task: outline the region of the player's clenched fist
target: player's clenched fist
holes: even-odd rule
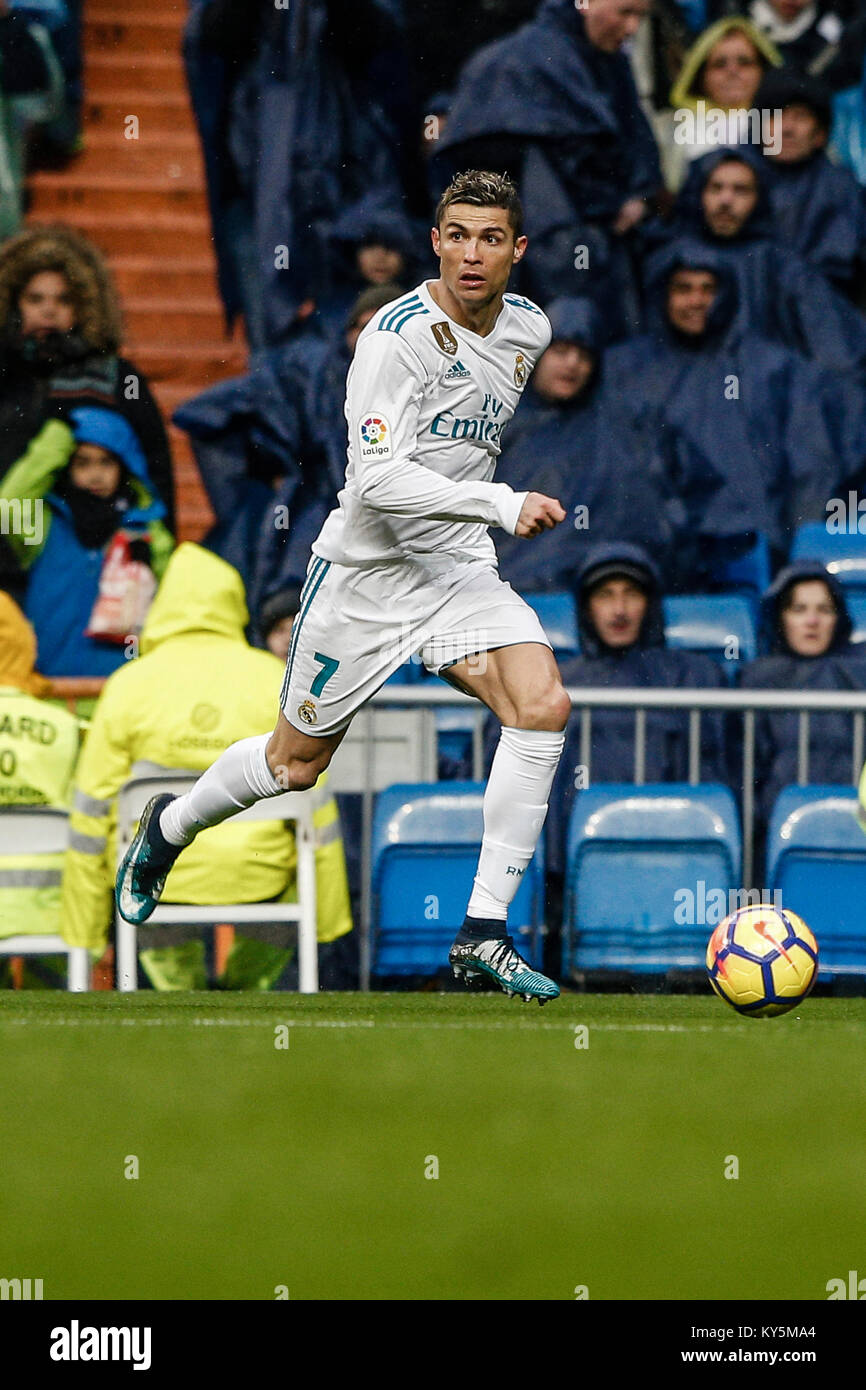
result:
[[[530,492],[527,496],[520,513],[515,533],[516,537],[527,538],[536,536],[546,529],[551,529],[557,524],[565,519],[566,513],[559,501],[535,492]]]

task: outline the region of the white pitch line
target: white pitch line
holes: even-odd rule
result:
[[[517,1030],[573,1032],[577,1025],[602,1032],[718,1033],[722,1031],[732,1031],[741,1025],[733,1023],[701,1024],[586,1022],[580,1025],[571,1021],[523,1020],[365,1020],[280,1019],[275,1016],[269,1019],[203,1018],[187,1019],[180,1017],[138,1018],[55,1016],[41,1019],[26,1017],[5,1020],[12,1025],[86,1027],[98,1026],[139,1027],[258,1027],[272,1031],[275,1026],[342,1029],[365,1028],[466,1031],[510,1031]],[[0,1029],[4,1021],[0,1015]]]

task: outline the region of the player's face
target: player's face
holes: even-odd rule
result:
[[[812,110],[805,105],[793,104],[783,108],[781,119],[781,140],[775,155],[769,147],[767,153],[781,163],[798,162],[807,158],[825,145],[827,134]],[[774,116],[770,118],[770,146],[776,146],[778,120]]]
[[[819,579],[794,584],[787,605],[780,616],[784,638],[791,650],[799,655],[810,657],[823,655],[831,645],[838,619],[834,602],[828,586]]]
[[[583,16],[587,35],[592,45],[606,52],[617,52],[624,42],[635,34],[642,20],[650,12],[651,0],[586,0],[578,7]]]
[[[703,75],[703,92],[709,101],[720,108],[750,107],[761,81],[762,65],[758,52],[751,40],[742,31],[732,31],[713,46],[705,63]]]
[[[542,398],[553,403],[564,403],[576,398],[588,383],[594,367],[594,355],[580,344],[564,340],[555,340],[541,356],[532,378],[534,389]]]
[[[68,282],[62,273],[53,271],[42,271],[31,277],[20,294],[19,299],[22,333],[26,336],[44,337],[52,331],[67,333],[74,327],[76,314],[72,296]]]
[[[590,619],[600,639],[606,646],[616,649],[630,647],[638,641],[642,624],[647,611],[648,599],[643,590],[630,579],[615,577],[596,586],[589,597],[588,606]]]
[[[714,235],[722,237],[732,237],[738,233],[755,208],[758,198],[757,174],[748,165],[731,161],[721,165],[712,173],[705,186],[701,198],[702,207],[706,223]]]
[[[506,209],[451,203],[446,210],[441,227],[432,229],[433,249],[441,261],[440,274],[448,292],[470,313],[479,310],[499,297],[506,289],[511,269],[521,258],[527,242],[526,236],[515,239]]]
[[[680,332],[691,335],[699,335],[705,332],[708,314],[716,292],[717,282],[713,274],[707,271],[682,269],[674,272],[668,284],[667,310],[669,321]]]

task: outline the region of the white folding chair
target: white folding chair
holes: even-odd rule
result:
[[[182,905],[161,902],[147,921],[147,926],[198,925],[298,922],[299,992],[315,994],[318,990],[318,958],[316,902],[314,804],[312,792],[293,791],[262,800],[232,818],[237,821],[291,820],[295,825],[297,861],[297,903],[272,902],[210,905]],[[134,778],[120,790],[117,806],[117,861],[119,865],[133,837],[142,811],[151,797],[164,792],[184,794],[196,780],[195,774],[168,773]],[[137,989],[137,929],[117,913],[116,918],[117,989],[125,993]]]
[[[329,787],[332,792],[351,793],[380,790],[396,782],[429,782],[437,779],[437,731],[434,711],[426,708],[398,709],[390,707],[375,708],[368,706],[356,716],[334,755],[328,771]]]
[[[67,851],[69,840],[69,815],[65,810],[41,807],[0,807],[0,853],[10,855],[55,855]],[[0,955],[16,956],[65,954],[67,958],[67,988],[75,993],[89,990],[91,977],[89,953],[86,948],[70,946],[59,934],[21,934],[0,938]],[[17,886],[52,887],[60,885],[61,871],[57,869],[0,869],[0,888]]]

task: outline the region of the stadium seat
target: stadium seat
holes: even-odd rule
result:
[[[790,552],[790,560],[808,559],[821,561],[842,585],[866,591],[866,534],[831,533],[823,522],[802,523],[795,533]]]
[[[0,807],[0,842],[4,855],[20,856],[56,855],[66,851],[69,839],[69,819],[66,810],[41,807],[5,807]],[[67,989],[79,992],[90,989],[90,957],[86,948],[70,946],[60,935],[18,934],[0,938],[0,955],[14,956],[63,954],[67,956]],[[56,870],[57,878],[50,886],[59,886],[60,873]]]
[[[433,710],[424,708],[367,707],[357,714],[335,754],[329,769],[329,780],[332,791],[342,793],[363,792],[369,782],[371,790],[379,790],[393,783],[396,768],[407,779],[433,782],[437,774],[436,722]]]
[[[568,591],[552,591],[526,594],[522,595],[525,601],[536,613],[556,655],[570,656],[579,652],[579,641],[576,606],[573,594]]]
[[[372,924],[372,974],[379,976],[432,976],[447,966],[448,950],[465,917],[482,837],[484,783],[457,781],[437,784],[398,784],[380,793],[377,801],[372,838],[373,919]],[[540,847],[523,877],[509,914],[509,930],[520,952],[536,968],[540,968],[544,896],[544,866]]]
[[[297,861],[297,903],[267,901],[260,903],[205,905],[160,903],[147,921],[147,926],[198,925],[298,922],[299,993],[316,993],[318,989],[318,962],[316,900],[314,802],[311,792],[294,791],[263,799],[236,815],[235,820],[291,820],[295,826]],[[122,787],[117,800],[117,866],[132,840],[140,816],[150,798],[162,792],[185,793],[196,780],[195,774],[167,771],[161,776],[135,777]],[[137,989],[137,928],[116,914],[117,990],[128,993]]]
[[[817,938],[819,949],[819,980],[842,975],[866,976],[866,837],[857,820],[857,789],[835,785],[816,785],[809,787],[786,787],[780,794],[773,809],[768,830],[766,880],[768,888],[781,893],[781,907],[789,908],[804,919]]]
[[[563,931],[563,974],[601,970],[661,975],[672,969],[703,969],[707,942],[712,929],[727,912],[720,909],[740,883],[741,840],[736,803],[729,789],[721,785],[655,784],[598,784],[576,796],[567,835],[566,892]]]
[[[771,565],[768,541],[765,533],[758,533],[754,546],[743,555],[727,563],[718,570],[714,576],[715,583],[729,592],[737,592],[751,600],[753,609],[771,583]]]
[[[850,590],[844,594],[852,621],[852,635],[851,640],[856,643],[866,642],[866,591]]]
[[[722,595],[715,594],[669,597],[664,599],[665,635],[668,647],[707,653],[718,661],[731,682],[739,663],[753,660],[757,654],[757,643],[752,603],[742,595]],[[739,654],[735,657],[729,655],[733,649]]]

